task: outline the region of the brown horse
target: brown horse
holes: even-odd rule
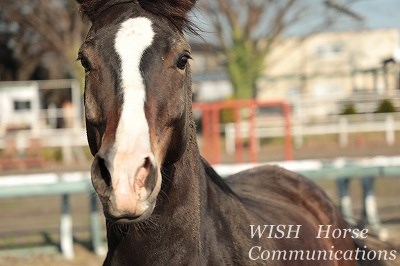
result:
[[[195,4],[194,0],[79,0],[83,14],[91,20],[92,26],[79,52],[79,58],[86,73],[84,100],[88,142],[94,158],[92,169],[92,181],[102,203],[107,224],[108,253],[104,265],[319,265],[356,265],[356,251],[365,253],[366,249],[356,248],[355,239],[363,238],[364,231],[349,230],[340,213],[322,190],[304,177],[274,166],[267,166],[240,173],[228,179],[229,187],[200,155],[196,140],[196,131],[192,116],[191,99],[190,47],[183,34],[185,29],[193,29],[186,15]]]

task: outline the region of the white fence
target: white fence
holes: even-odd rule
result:
[[[305,136],[326,135],[331,134],[338,135],[339,145],[344,147],[348,145],[349,141],[349,134],[356,133],[379,132],[384,133],[387,145],[393,145],[395,142],[395,132],[400,130],[400,112],[395,113],[379,114],[374,113],[351,115],[342,115],[328,116],[325,120],[309,121],[301,121],[292,119],[292,135],[297,148],[303,146]],[[255,130],[257,139],[277,137],[284,136],[284,118],[276,117],[263,120],[257,120]],[[235,126],[232,122],[224,126],[225,138],[225,146],[228,154],[233,154],[235,150]],[[243,122],[241,125],[241,136],[248,139],[250,130],[249,123]]]
[[[38,141],[40,147],[60,147],[62,152],[62,158],[64,163],[72,163],[75,157],[80,162],[86,161],[86,157],[81,148],[87,146],[86,132],[84,128],[69,128],[67,129],[43,129],[38,132],[33,132],[30,130],[20,130],[12,134],[13,135],[0,136],[0,149],[7,149],[7,142],[13,142],[12,146],[14,146],[19,155],[23,157],[26,152],[31,146],[34,141]],[[77,150],[76,147],[80,147]]]
[[[28,81],[6,82],[0,82],[0,137],[4,136],[10,132],[25,129],[30,129],[33,133],[52,128],[83,128],[83,123],[82,94],[80,88],[79,82],[75,80],[47,80],[45,81]]]

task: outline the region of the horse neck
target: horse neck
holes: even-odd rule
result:
[[[159,197],[158,201],[152,216],[146,221],[141,224],[133,224],[127,229],[121,229],[130,233],[122,234],[111,227],[107,226],[107,236],[109,249],[105,265],[188,265],[194,262],[201,264],[204,259],[210,257],[207,251],[220,248],[214,244],[220,242],[221,233],[217,233],[218,224],[227,224],[225,211],[239,205],[233,196],[224,192],[210,174],[210,169],[206,165],[200,155],[196,141],[195,126],[189,126],[189,142],[183,155],[163,177],[168,181]],[[230,235],[225,236],[226,245],[230,245],[232,241],[238,242],[238,239],[231,239]],[[238,222],[233,226],[238,229]],[[229,196],[230,200],[222,199]],[[231,227],[228,231],[234,231]],[[245,228],[239,231],[245,232]],[[213,247],[209,246],[214,243]]]
[[[152,216],[149,220],[141,223],[128,225],[128,229],[119,230],[117,225],[107,224],[107,234],[110,249],[115,249],[122,242],[129,241],[129,246],[141,246],[145,243],[149,243],[152,245],[161,245],[165,242],[170,242],[165,240],[168,235],[175,234],[179,231],[191,240],[196,247],[196,243],[200,239],[198,233],[200,229],[200,193],[201,181],[204,180],[204,171],[197,143],[194,122],[190,122],[188,129],[189,138],[185,151],[179,160],[169,167],[167,167],[162,171],[163,175],[163,182],[166,182],[165,188],[160,192],[155,209]],[[129,234],[121,234],[121,231],[129,231]]]
[[[201,193],[201,189],[204,185],[205,174],[196,140],[196,136],[195,127],[189,127],[188,131],[189,137],[186,149],[181,158],[173,165],[173,169],[170,176],[166,175],[165,177],[169,183],[166,193],[167,200],[161,203],[161,208],[167,211],[162,214],[167,216],[171,213],[174,213],[173,221],[182,225],[183,224],[190,225],[191,231],[198,231],[200,222],[200,204],[202,196]]]
[[[163,178],[167,183],[166,188],[160,193],[158,201],[152,217],[150,217],[150,221],[138,225],[134,224],[130,226],[128,235],[121,234],[121,230],[117,230],[109,225],[107,231],[110,250],[118,247],[121,241],[127,241],[130,247],[142,247],[144,244],[167,250],[173,248],[170,241],[165,240],[177,237],[182,244],[187,248],[200,252],[201,232],[201,220],[206,214],[208,210],[207,205],[211,193],[213,197],[223,197],[225,193],[218,193],[218,187],[210,179],[207,175],[204,164],[202,161],[196,140],[196,133],[194,122],[190,122],[188,129],[189,138],[185,151],[180,159],[172,166],[170,171],[163,171]]]

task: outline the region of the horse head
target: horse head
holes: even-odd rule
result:
[[[180,159],[185,150],[188,137],[187,128],[190,118],[191,91],[190,68],[188,62],[190,58],[190,47],[184,36],[183,31],[188,25],[187,15],[196,1],[174,0],[167,1],[135,0],[77,0],[80,5],[82,14],[89,18],[92,24],[87,36],[78,53],[78,58],[85,70],[85,89],[84,96],[87,136],[91,152],[94,156],[91,173],[93,185],[103,205],[105,214],[108,219],[121,222],[135,222],[144,220],[152,214],[162,183],[161,170],[163,166],[172,164]]]

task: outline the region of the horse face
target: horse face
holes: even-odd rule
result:
[[[86,72],[84,100],[88,142],[92,153],[95,157],[92,166],[92,181],[102,203],[106,217],[121,222],[140,221],[150,216],[153,211],[162,182],[161,167],[167,164],[171,164],[178,160],[185,150],[187,113],[186,106],[188,101],[189,67],[187,62],[190,57],[190,49],[181,32],[166,22],[158,21],[144,12],[132,12],[136,15],[128,15],[121,5],[114,8],[118,14],[118,21],[107,21],[113,12],[110,8],[108,15],[94,22],[79,52],[79,58]]]

